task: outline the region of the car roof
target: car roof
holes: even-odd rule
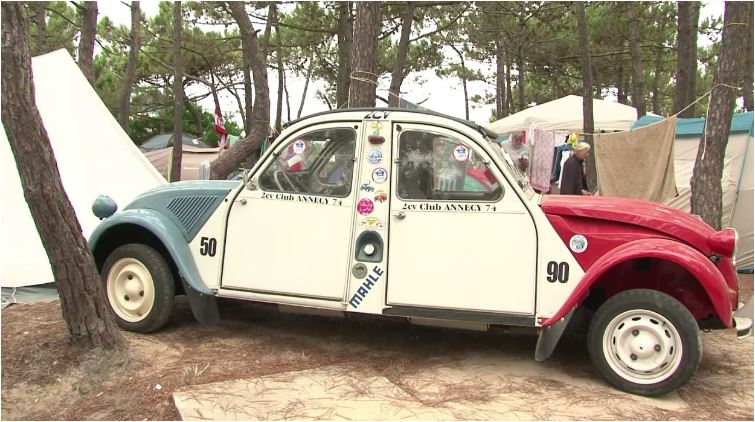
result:
[[[354,112],[392,112],[434,116],[451,120],[469,127],[486,136],[496,138],[498,134],[474,122],[445,114],[429,110],[412,109],[392,107],[373,107],[369,108],[349,108],[332,110],[315,113],[295,120],[289,121],[282,126],[286,128],[302,121],[323,116]]]

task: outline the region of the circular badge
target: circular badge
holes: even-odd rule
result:
[[[375,165],[382,163],[383,159],[383,154],[381,150],[377,149],[373,149],[367,152],[367,159],[370,164]]]
[[[586,250],[588,246],[588,242],[585,236],[577,234],[571,237],[569,244],[571,250],[575,253],[581,253]]]
[[[458,161],[465,161],[469,160],[470,152],[469,148],[461,144],[457,144],[453,149],[453,155],[455,160]]]
[[[373,171],[372,176],[372,180],[376,183],[384,183],[387,179],[387,175],[388,177],[387,171],[383,168],[377,168]]]
[[[299,139],[293,142],[293,152],[296,154],[302,154],[306,149],[306,144],[304,140]]]
[[[363,199],[358,202],[358,204],[357,209],[360,214],[365,216],[371,214],[374,209],[374,204],[372,200],[368,199]]]

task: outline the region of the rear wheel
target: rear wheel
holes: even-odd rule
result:
[[[608,382],[619,389],[632,393],[649,396],[663,395],[685,384],[691,379],[700,363],[702,352],[701,340],[697,323],[687,309],[680,302],[668,295],[652,290],[638,289],[620,293],[610,298],[598,309],[591,322],[588,334],[588,350],[593,364]]]
[[[164,325],[172,313],[175,291],[173,276],[170,267],[161,254],[151,247],[141,244],[127,244],[116,249],[108,257],[103,266],[102,279],[105,286],[107,298],[119,326],[127,330],[145,333],[155,331]]]

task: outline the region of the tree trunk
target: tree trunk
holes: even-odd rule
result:
[[[229,8],[234,19],[238,24],[242,39],[242,49],[246,50],[245,56],[249,58],[255,89],[255,99],[252,111],[252,119],[254,124],[244,139],[238,141],[211,163],[211,179],[224,179],[243,161],[259,150],[263,140],[268,136],[270,120],[270,109],[269,90],[267,78],[267,60],[260,46],[256,33],[247,13],[243,3],[231,1],[226,3]]]
[[[631,1],[626,3],[629,22],[629,43],[632,62],[632,79],[633,83],[632,94],[632,102],[637,111],[637,117],[640,118],[646,114],[646,108],[644,94],[644,80],[643,67],[640,46],[641,41],[639,24],[640,18],[640,11],[639,9],[640,3]]]
[[[520,45],[517,52],[517,66],[518,76],[517,80],[518,86],[518,106],[520,111],[526,109],[525,90],[525,67],[522,49],[522,46]]]
[[[624,67],[620,62],[617,68],[617,72],[616,76],[617,80],[617,99],[619,103],[624,104],[628,104],[627,97],[626,87],[624,83]]]
[[[284,74],[284,88],[286,103],[287,121],[289,122],[292,120],[291,115],[291,110],[290,97],[288,88],[287,84],[287,80]]]
[[[184,105],[189,111],[192,115],[198,132],[196,136],[203,137],[204,135],[203,125],[201,118],[202,116],[199,107],[192,104],[188,97],[186,96],[184,91],[183,97]]]
[[[28,43],[28,18],[22,2],[2,2],[1,7],[2,24],[1,75],[3,106],[0,111],[4,128],[18,169],[24,196],[50,263],[60,300],[63,316],[73,343],[82,348],[102,347],[109,349],[121,349],[124,345],[124,339],[117,327],[108,305],[101,281],[74,211],[63,186],[48,136],[35,103],[34,90]]]
[[[348,103],[351,78],[353,54],[353,27],[352,6],[353,2],[348,1],[338,2],[339,12],[339,17],[337,30],[338,48],[338,63],[336,93],[337,108],[347,107]]]
[[[469,120],[469,102],[467,84],[467,76],[465,62],[463,54],[457,47],[452,44],[448,45],[456,52],[460,59],[460,63],[462,71],[459,76],[462,81],[462,85],[464,94],[465,112],[465,116],[466,120]]]
[[[354,35],[352,70],[356,79],[351,82],[349,92],[349,107],[375,107],[376,101],[377,75],[377,49],[380,26],[380,2],[359,2],[356,7],[357,13]]]
[[[314,54],[310,56],[310,57],[304,86],[300,104],[298,110],[297,115],[297,119],[300,118],[303,110],[310,80],[314,66]]]
[[[511,77],[511,61],[510,63],[508,52],[504,52],[504,55],[506,67],[505,81],[506,85],[506,97],[504,105],[504,114],[507,115],[513,114],[516,112],[514,107],[512,91],[511,86],[512,82]]]
[[[409,48],[409,38],[411,34],[414,12],[414,6],[411,2],[407,2],[402,17],[402,26],[401,33],[398,45],[397,55],[392,72],[391,81],[389,91],[389,107],[400,107],[400,89],[404,78],[406,62]]]
[[[120,98],[117,119],[124,131],[128,134],[129,128],[130,104],[132,88],[135,81],[140,45],[140,18],[141,14],[139,1],[133,1],[131,4],[131,37],[129,49],[129,55]]]
[[[676,90],[674,98],[673,109],[674,115],[695,101],[697,72],[697,37],[700,2],[694,1],[682,1],[677,3],[678,7],[677,57]],[[694,117],[694,107],[690,107],[678,116],[681,117]]]
[[[744,72],[742,85],[743,89],[744,108],[748,111],[753,111],[753,97],[755,88],[753,78],[753,70],[754,66],[753,61],[753,57],[755,53],[753,46],[753,34],[754,30],[753,25],[753,3],[747,2],[748,11],[747,14],[747,26],[745,34],[746,38],[746,42],[744,44],[746,49],[744,53]]]
[[[181,177],[183,140],[182,119],[183,91],[183,83],[181,47],[182,14],[180,1],[175,1],[174,6],[173,29],[173,57],[174,77],[173,84],[174,106],[174,119],[173,142],[170,176],[170,182],[179,181]]]
[[[278,80],[276,111],[275,128],[278,133],[280,133],[282,129],[282,112],[284,84],[284,74],[282,52],[281,37],[278,19],[278,12],[276,4],[277,3],[271,2],[269,8],[269,14],[274,26],[276,35],[276,56]]]
[[[243,72],[244,80],[244,99],[245,107],[244,124],[245,134],[249,134],[251,130],[253,122],[252,121],[252,115],[253,99],[251,70],[250,63],[251,59],[247,56],[247,52],[242,49]]]
[[[583,82],[583,129],[585,141],[594,148],[592,134],[594,131],[592,87],[592,71],[590,53],[588,32],[586,19],[585,4],[581,2],[574,3],[579,33],[580,56],[581,70]],[[596,186],[596,172],[595,162],[592,155],[587,159],[588,173],[588,186]]]
[[[496,115],[496,119],[500,119],[506,116],[504,112],[506,100],[505,81],[505,63],[504,59],[503,46],[500,40],[496,40]]]
[[[734,87],[740,79],[740,68],[743,63],[740,41],[746,36],[746,23],[749,18],[747,12],[753,10],[744,2],[726,2],[725,8],[721,50],[714,76],[713,87],[710,99],[708,117],[705,125],[704,134],[699,147],[691,181],[691,212],[699,216],[708,224],[716,230],[721,230],[722,204],[722,185],[721,181],[725,154],[735,102],[739,93]]]
[[[661,38],[657,47],[656,59],[652,87],[652,104],[653,114],[662,115],[660,99],[660,87],[663,70],[663,41]],[[665,30],[666,23],[665,19],[661,19],[660,22],[659,33],[663,33]]]
[[[93,86],[95,79],[93,64],[93,55],[96,32],[98,7],[96,1],[85,1],[83,7],[84,9],[81,14],[81,32],[78,49],[79,66],[82,72]]]
[[[35,2],[30,3],[31,7],[34,12],[34,20],[37,32],[36,37],[36,47],[33,51],[33,55],[40,55],[48,52],[46,26],[46,13],[45,9],[46,5],[45,1]]]

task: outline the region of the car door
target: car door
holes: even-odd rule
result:
[[[434,126],[402,124],[393,126],[395,167],[392,172],[391,209],[389,232],[387,304],[393,305],[534,315],[535,298],[536,234],[534,222],[522,201],[484,151],[470,139],[461,133]]]
[[[287,138],[258,169],[252,179],[253,190],[244,187],[232,205],[228,219],[222,279],[222,288],[338,301],[342,301],[345,296],[355,191],[354,165],[359,146],[356,141],[361,123],[339,123],[313,126]]]

